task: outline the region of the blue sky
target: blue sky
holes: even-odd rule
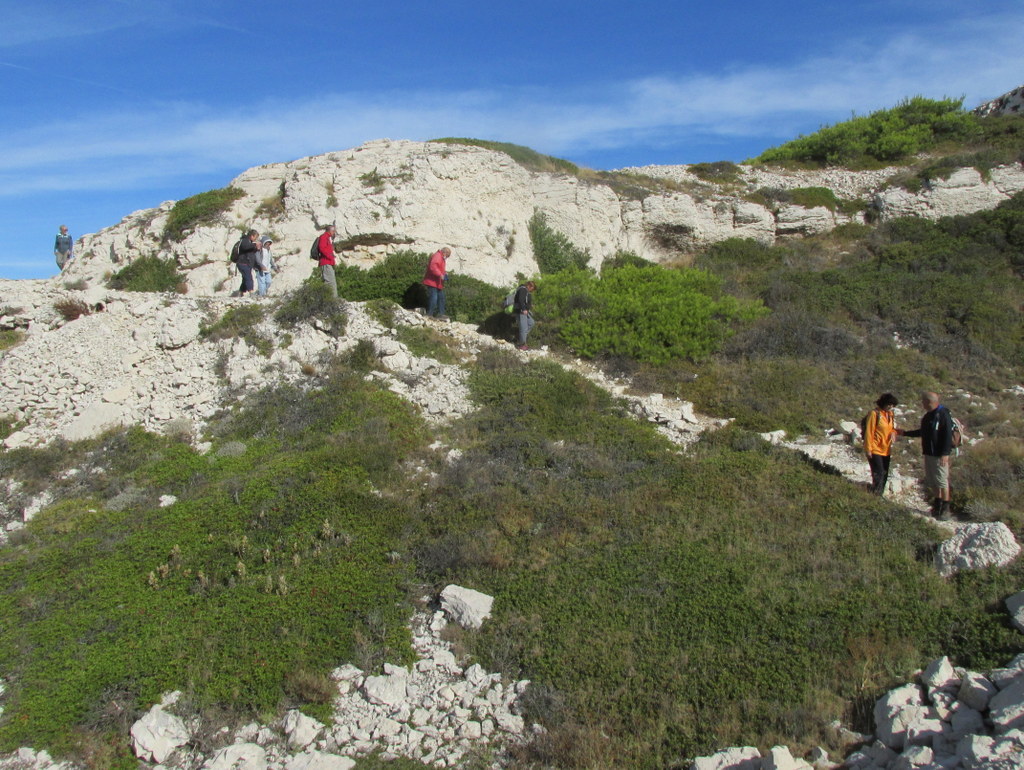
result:
[[[857,2],[722,0],[716,3],[679,0],[612,2],[605,0],[374,2],[187,0],[0,0],[0,278],[46,277],[56,272],[51,251],[58,224],[66,223],[75,237],[114,224],[130,212],[224,185],[245,168],[351,147],[376,138],[421,140],[454,135],[514,142],[594,168],[723,160],[740,161],[800,134],[919,95],[963,97],[968,108],[1024,83],[1024,4],[1017,0],[865,0]]]

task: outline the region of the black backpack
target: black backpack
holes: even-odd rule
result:
[[[310,251],[310,259],[318,261],[321,257],[319,249],[319,235],[313,242]]]
[[[232,247],[230,254],[230,263],[237,264],[239,257],[239,251],[241,240],[240,238],[238,242],[237,240]]]

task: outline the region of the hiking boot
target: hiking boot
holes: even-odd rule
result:
[[[949,501],[941,501],[936,518],[940,521],[949,521],[953,519],[953,514],[952,514]]]
[[[439,317],[438,315],[438,320],[442,321],[443,322],[450,322],[450,317],[446,315],[440,315]]]
[[[526,351],[530,349],[529,348],[526,344],[517,346],[517,349],[521,351]]]

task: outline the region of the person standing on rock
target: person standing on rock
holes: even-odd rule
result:
[[[522,351],[528,350],[527,338],[535,323],[532,313],[532,295],[536,288],[536,284],[531,280],[517,289],[514,297],[513,306],[514,313],[518,323],[518,349]]]
[[[242,277],[241,285],[239,291],[239,296],[244,297],[252,293],[254,289],[253,274],[256,259],[256,255],[259,250],[259,232],[252,228],[239,242],[237,268]]]
[[[67,225],[59,225],[59,231],[55,238],[54,254],[58,268],[63,272],[66,266],[74,259],[73,248],[73,238],[69,235]]]
[[[944,522],[952,517],[950,510],[950,488],[949,484],[950,462],[953,446],[954,421],[950,411],[940,403],[940,396],[934,392],[923,392],[920,400],[926,412],[922,418],[920,429],[908,431],[896,430],[897,435],[921,438],[925,473],[924,485],[927,495],[932,498],[931,514]]]
[[[892,393],[883,393],[876,402],[876,408],[871,410],[866,419],[863,438],[865,451],[869,464],[872,480],[870,489],[874,493],[883,496],[888,479],[892,446],[896,437],[896,430],[894,420],[894,407],[899,403]]]
[[[263,236],[260,249],[256,252],[255,261],[255,274],[257,289],[257,296],[266,297],[272,280],[272,274],[274,267],[271,250],[272,238]]]
[[[446,262],[452,251],[447,247],[443,247],[431,255],[422,284],[426,287],[428,300],[427,309],[427,315],[440,318],[442,320],[448,320],[446,312],[445,283],[447,279]]]
[[[318,250],[320,257],[318,263],[324,283],[329,287],[333,298],[338,299],[338,291],[335,270],[336,261],[334,247],[334,239],[336,235],[336,227],[332,224],[327,227],[318,239]]]

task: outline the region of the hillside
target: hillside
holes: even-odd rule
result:
[[[1003,606],[1020,588],[1024,454],[1023,200],[1020,162],[982,172],[969,165],[910,190],[936,159],[865,171],[703,164],[598,174],[521,151],[449,140],[424,144],[393,142],[248,171],[231,184],[241,191],[139,213],[79,244],[81,259],[59,280],[0,284],[0,404],[3,545],[0,549],[0,751],[33,745],[85,767],[228,767],[232,761],[282,770],[317,767],[680,767],[725,745],[788,746],[799,757],[818,745],[841,757],[878,729],[871,764],[910,762],[909,708],[943,736],[929,747],[969,766],[951,731],[994,753],[1011,720],[962,690],[969,679],[1015,697],[1021,638]],[[900,424],[916,425],[915,393],[935,388],[968,427],[968,443],[953,468],[955,522],[941,525],[920,514],[918,444],[902,442],[887,497],[868,495],[855,424],[880,391],[898,392]],[[228,297],[226,245],[248,223],[275,235],[283,268],[265,302]],[[451,244],[450,323],[414,312],[427,249]],[[519,273],[537,276],[537,324],[528,353],[514,350],[500,300]],[[328,297],[304,253],[319,224],[338,221],[341,302]],[[440,597],[453,583],[494,597],[487,621],[464,628]],[[184,278],[187,293],[138,291],[148,276],[122,274],[113,290],[105,273],[172,256],[169,287]],[[918,701],[883,694],[943,655],[960,668],[931,666]],[[174,736],[178,751],[139,752],[142,717],[151,732]],[[978,723],[952,720],[958,702],[973,703]],[[20,762],[47,769],[51,760],[23,752]]]

